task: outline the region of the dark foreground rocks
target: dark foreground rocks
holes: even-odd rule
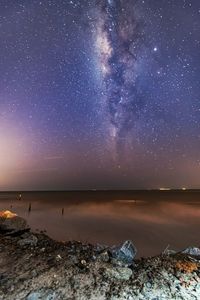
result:
[[[197,248],[192,253],[192,248],[184,253],[167,253],[154,257],[131,261],[134,257],[136,249],[129,242],[121,247],[110,249],[105,246],[95,246],[78,242],[57,242],[42,234],[37,234],[27,231],[17,235],[0,234],[0,299],[3,300],[57,300],[61,299],[65,300],[100,300],[109,299],[113,300],[120,299],[152,300],[177,299],[188,300],[193,299],[200,300],[200,256],[192,254],[198,253]],[[129,248],[125,248],[126,244]]]
[[[24,220],[24,219],[9,211],[3,211],[5,212],[0,212],[0,233],[12,235],[17,235],[30,230],[29,226],[27,224],[26,220]]]

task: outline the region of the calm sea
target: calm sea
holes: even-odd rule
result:
[[[33,230],[46,230],[48,235],[53,238],[59,240],[77,240],[85,242],[98,243],[102,243],[108,245],[116,245],[130,238],[138,249],[138,256],[144,256],[155,255],[161,252],[170,244],[170,249],[180,250],[188,246],[193,245],[200,246],[199,232],[200,228],[200,191],[184,191],[180,192],[176,191],[137,191],[131,192],[127,191],[103,192],[98,192],[27,192],[22,194],[21,200],[19,200],[19,193],[0,193],[0,210],[10,210],[25,218]]]

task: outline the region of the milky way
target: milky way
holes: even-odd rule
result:
[[[0,189],[116,189],[175,187],[199,187],[200,167],[200,63],[200,0],[158,0],[24,0],[0,0],[0,172]]]
[[[100,12],[99,12],[97,24],[97,48],[99,51],[99,58],[105,84],[105,91],[110,117],[110,121],[113,126],[112,130],[117,146],[117,151],[122,152],[127,132],[134,128],[135,121],[142,107],[142,98],[137,86],[137,60],[144,42],[144,34],[143,34],[141,22],[138,17],[136,7],[132,1],[108,0],[98,2]]]

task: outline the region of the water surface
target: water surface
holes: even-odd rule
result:
[[[49,236],[58,240],[79,240],[84,242],[101,243],[109,245],[118,244],[127,239],[131,239],[134,243],[138,250],[138,256],[156,255],[165,249],[168,245],[175,250],[179,250],[191,245],[200,246],[199,234],[200,226],[200,192],[196,191],[174,192],[143,191],[131,192],[64,192],[22,193],[21,201],[18,198],[19,193],[0,193],[0,210],[4,210],[8,209],[25,218],[33,230],[46,230]]]

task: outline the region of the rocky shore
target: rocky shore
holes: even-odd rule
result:
[[[54,241],[43,233],[32,233],[25,220],[9,212],[0,213],[0,299],[3,300],[58,300],[62,299],[70,300],[74,299],[81,300],[127,299],[149,300],[180,299],[185,300],[193,299],[197,300],[200,299],[200,249],[192,247],[179,252],[167,250],[163,253],[155,257],[135,259],[136,249],[131,241],[127,241],[120,245],[111,248],[103,245],[98,245],[84,244],[77,241],[63,242]]]

